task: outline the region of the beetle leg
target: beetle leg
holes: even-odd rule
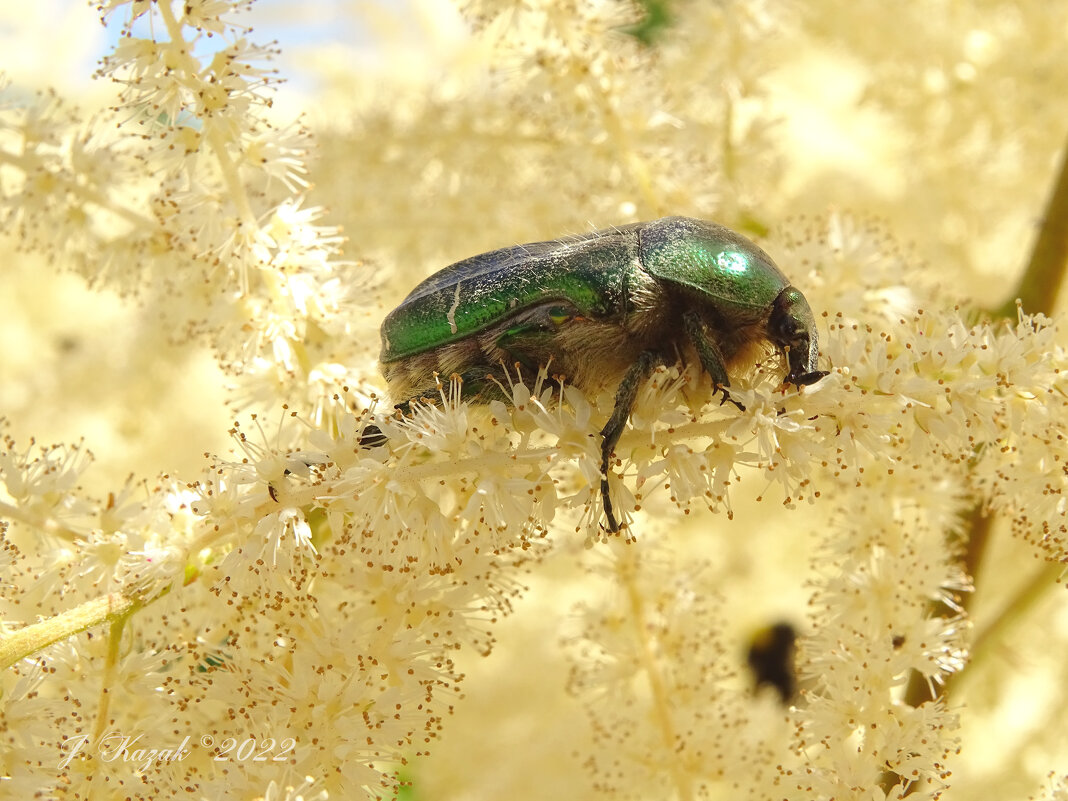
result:
[[[652,351],[646,351],[640,355],[624,376],[617,390],[613,412],[602,430],[601,491],[605,513],[610,531],[614,533],[620,529],[614,515],[609,490],[608,473],[611,456],[628,420],[640,386],[663,360],[661,355]]]
[[[684,327],[689,338],[695,347],[703,369],[711,376],[715,390],[722,393],[721,405],[728,402],[732,403],[741,411],[745,411],[745,407],[740,403],[732,399],[727,392],[730,383],[724,364],[723,356],[713,338],[708,335],[706,327],[698,315],[691,310],[683,314]]]
[[[817,382],[829,374],[829,371],[821,370],[815,370],[796,376],[788,376],[787,381],[798,387],[810,385]]]
[[[527,311],[516,323],[502,331],[493,344],[506,354],[509,362],[521,364],[535,375],[542,365],[544,352],[552,352],[554,339],[561,327],[576,320],[582,319],[579,311],[570,305],[555,302],[551,304],[544,304]]]

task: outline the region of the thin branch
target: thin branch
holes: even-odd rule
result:
[[[1010,299],[996,311],[999,316],[1016,319],[1016,298],[1020,300],[1024,312],[1050,314],[1054,307],[1068,267],[1068,143],[1062,153],[1059,173],[1048,200],[1039,232],[1027,267]]]
[[[68,611],[6,634],[0,641],[0,670],[6,669],[22,658],[52,644],[100,624],[122,620],[143,604],[142,600],[127,597],[119,593],[111,593],[105,596],[84,603]]]
[[[78,182],[75,177],[65,172],[49,172],[48,178],[53,184],[52,193],[55,197],[64,193],[68,193],[124,220],[137,228],[151,233],[157,231],[158,227],[156,220],[121,204],[98,189]],[[0,164],[7,165],[18,170],[27,176],[31,176],[37,171],[44,169],[42,160],[31,154],[14,154],[6,150],[0,149]]]
[[[1027,615],[1046,595],[1049,590],[1057,585],[1065,571],[1065,566],[1060,563],[1047,563],[1038,569],[1032,577],[1021,583],[1019,589],[986,626],[978,631],[974,638],[969,659],[969,666],[973,669],[978,665],[986,661],[994,650],[992,646],[998,643],[1003,633],[1019,620]],[[960,682],[961,673],[949,676],[942,694],[948,696],[955,691]]]
[[[639,644],[639,657],[649,683],[652,714],[665,751],[678,757],[678,741],[675,723],[671,715],[672,706],[669,693],[651,641],[645,606],[638,583],[637,573],[638,569],[633,548],[625,547],[618,551],[617,576],[626,591],[633,633]],[[692,801],[694,794],[692,778],[680,759],[674,759],[667,767],[671,775],[678,798],[684,801]]]
[[[64,525],[55,517],[38,514],[32,511],[0,500],[0,517],[9,520],[14,520],[26,526],[61,539],[68,543],[77,543],[84,540],[85,534]]]
[[[1018,316],[1018,304],[1027,313],[1051,314],[1068,267],[1068,142],[1061,156],[1060,167],[1047,203],[1040,230],[1026,268],[1009,300],[991,314],[1013,320]],[[976,664],[975,654],[981,654],[1009,623],[1016,620],[1035,604],[1049,588],[1054,587],[1062,569],[1061,564],[1042,568],[1033,581],[1026,584],[973,643],[973,657],[964,669]],[[966,545],[961,565],[969,577],[977,576],[986,553],[994,517],[977,506],[970,511]],[[905,701],[914,706],[945,695],[949,682],[933,689],[924,678],[914,671],[907,687]],[[961,607],[966,610],[972,601],[970,596],[961,599]],[[951,611],[938,606],[937,614],[947,614]],[[956,684],[959,674],[950,677]]]

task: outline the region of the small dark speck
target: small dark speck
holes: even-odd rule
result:
[[[57,350],[62,353],[70,353],[76,351],[79,347],[80,343],[78,338],[71,334],[65,334],[56,337],[55,344]]]

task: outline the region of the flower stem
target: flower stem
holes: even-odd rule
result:
[[[998,642],[1001,634],[1026,615],[1045,597],[1049,589],[1056,586],[1065,570],[1065,566],[1058,562],[1046,564],[1039,568],[1031,578],[1021,584],[1019,589],[990,622],[975,635],[968,664],[974,670],[975,666],[985,661],[994,649],[990,647]],[[942,694],[949,696],[955,692],[961,677],[960,673],[949,676]]]
[[[101,623],[123,620],[143,604],[143,600],[127,597],[119,593],[112,593],[84,603],[66,612],[14,631],[0,639],[0,670],[4,670],[26,656],[50,645]]]
[[[143,231],[153,233],[159,228],[155,220],[121,204],[100,190],[79,182],[76,175],[60,172],[53,172],[48,176],[54,185],[53,195],[60,198],[64,193],[73,195],[84,201],[95,205]],[[43,159],[33,154],[15,154],[5,150],[0,150],[0,164],[6,164],[20,171],[26,176],[31,177],[45,169]]]
[[[646,619],[645,605],[637,579],[638,566],[632,548],[624,547],[618,552],[617,574],[626,591],[633,631],[639,646],[639,657],[646,674],[651,694],[651,713],[660,735],[665,753],[678,757],[678,740],[671,712],[672,704],[650,637],[649,625]],[[682,801],[693,801],[694,792],[692,780],[685,766],[677,759],[673,759],[667,767],[671,774],[678,798]]]
[[[995,316],[1016,320],[1018,305],[1028,314],[1052,312],[1068,266],[1068,141],[1061,157],[1060,167],[1046,206],[1041,227],[1026,268],[1009,301],[991,312]],[[1054,586],[1062,568],[1059,564],[1044,568],[1011,599],[1005,607],[974,641],[972,657],[965,669],[975,665],[983,651],[1009,623],[1019,618],[1050,588]],[[985,554],[994,517],[977,505],[968,514],[967,540],[960,567],[973,579],[977,576]],[[915,706],[946,694],[948,683],[938,686],[932,695],[931,686],[915,671],[910,678],[904,701]],[[961,599],[961,606],[966,612],[971,601],[971,596]],[[951,677],[956,685],[959,673]]]
[[[1024,312],[1050,314],[1055,306],[1068,264],[1068,142],[1061,156],[1060,170],[1047,203],[1038,235],[1027,267],[1010,299],[994,312],[999,316],[1016,319],[1016,298],[1020,300]]]
[[[99,742],[103,736],[108,723],[109,702],[112,695],[111,690],[115,685],[115,677],[120,657],[120,647],[122,636],[126,623],[135,611],[135,607],[132,606],[125,612],[114,617],[109,626],[107,655],[96,716],[96,721],[93,738],[95,742]]]
[[[1046,206],[1041,227],[1027,266],[1010,300],[995,312],[1000,316],[1015,320],[1018,314],[1017,298],[1023,311],[1029,314],[1052,314],[1068,265],[1068,142],[1066,142],[1061,157],[1060,168]],[[997,617],[994,622],[973,642],[973,651],[977,652],[984,643],[989,642],[989,636],[1002,628],[997,622],[1005,619],[1013,609],[1028,609],[1037,597],[1053,586],[1059,573],[1053,574],[1051,568],[1045,568],[1037,575],[1035,581],[1025,586]],[[977,507],[971,512],[968,539],[962,567],[971,578],[977,576],[986,548],[994,516],[985,514]],[[971,598],[965,598],[963,606],[967,609]],[[974,654],[970,664],[975,664]]]
[[[62,539],[68,543],[78,543],[84,538],[83,534],[62,524],[57,518],[37,513],[12,504],[0,501],[0,516],[8,520],[13,520],[52,536]]]

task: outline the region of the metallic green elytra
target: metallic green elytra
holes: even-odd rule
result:
[[[784,352],[788,367],[787,382],[808,385],[827,375],[818,369],[818,340],[813,314],[805,298],[757,245],[719,224],[683,217],[669,217],[556,240],[513,246],[469,258],[445,268],[419,284],[383,322],[380,365],[393,397],[403,411],[413,399],[437,396],[435,374],[461,376],[463,397],[485,401],[501,395],[497,380],[506,386],[517,370],[529,382],[543,364],[584,391],[615,386],[615,409],[602,431],[601,489],[609,530],[618,531],[606,480],[612,453],[628,419],[640,385],[660,363],[697,361],[728,401],[729,371],[753,360],[765,341]]]

